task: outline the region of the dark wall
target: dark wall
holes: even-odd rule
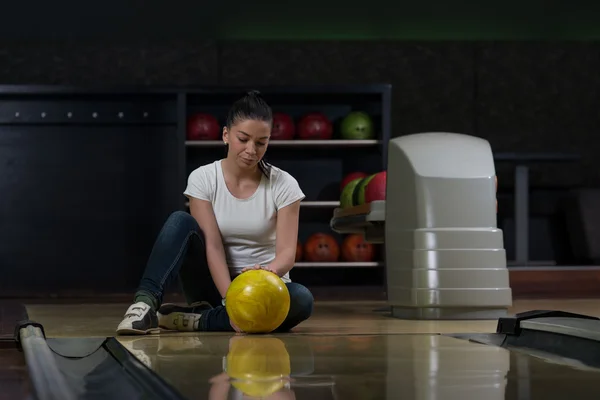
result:
[[[81,292],[91,289],[125,291],[136,287],[156,236],[164,221],[171,212],[181,208],[181,176],[184,172],[177,156],[184,140],[177,131],[176,96],[147,96],[143,98],[122,95],[118,97],[70,96],[0,96],[0,295],[9,295],[19,292],[44,293],[68,290]]]
[[[226,2],[183,0],[173,3],[158,0],[128,1],[105,0],[97,3],[85,3],[74,0],[63,0],[58,3],[33,0],[23,3],[15,1],[3,3],[3,15],[7,16],[0,25],[0,37],[15,40],[26,38],[114,38],[119,41],[129,38],[202,38],[254,40],[286,39],[295,40],[357,39],[362,40],[388,39],[399,40],[594,40],[600,39],[600,27],[596,20],[600,6],[591,2],[580,8],[561,0],[532,0],[528,1],[506,0],[490,4],[486,2],[433,0],[427,2],[374,0],[354,8],[346,2],[338,0],[321,1],[307,0],[282,4],[271,1],[254,2],[243,0],[231,0]]]

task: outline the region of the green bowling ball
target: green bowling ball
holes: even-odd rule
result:
[[[368,184],[375,175],[376,174],[371,175],[361,179],[359,183],[356,186],[353,195],[353,204],[356,205],[361,205],[365,203],[365,190]]]
[[[351,207],[355,205],[353,202],[354,195],[354,191],[356,187],[363,178],[356,178],[348,183],[344,188],[341,193],[340,200],[340,208],[346,208]]]
[[[362,140],[373,139],[375,136],[375,130],[373,122],[369,115],[367,113],[360,111],[353,111],[344,117],[341,123],[340,129],[341,137],[348,140]]]

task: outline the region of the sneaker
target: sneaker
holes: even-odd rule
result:
[[[134,334],[141,335],[151,333],[158,333],[161,331],[158,327],[158,319],[156,314],[149,305],[143,302],[137,302],[129,307],[126,312],[123,319],[117,328],[117,334]]]
[[[213,308],[208,302],[195,302],[188,306],[181,306],[171,303],[166,303],[161,306],[157,314],[158,320],[158,326],[163,329],[173,330],[187,332],[197,331],[200,318],[203,312]]]

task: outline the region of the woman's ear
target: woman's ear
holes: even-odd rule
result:
[[[223,129],[222,136],[224,144],[228,144],[229,141],[228,136],[228,131],[226,125]]]

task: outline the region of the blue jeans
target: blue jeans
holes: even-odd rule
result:
[[[206,258],[204,234],[194,217],[185,212],[177,211],[170,216],[162,228],[155,242],[137,292],[149,294],[156,299],[159,307],[163,300],[164,291],[174,280],[178,278],[188,304],[201,301],[206,301],[212,305],[213,309],[201,312],[200,331],[233,331],[225,308],[221,304],[221,297],[212,279]],[[291,300],[290,309],[285,320],[276,331],[281,332],[288,331],[310,317],[312,313],[314,300],[311,292],[301,284],[290,282],[285,284],[289,291]]]

